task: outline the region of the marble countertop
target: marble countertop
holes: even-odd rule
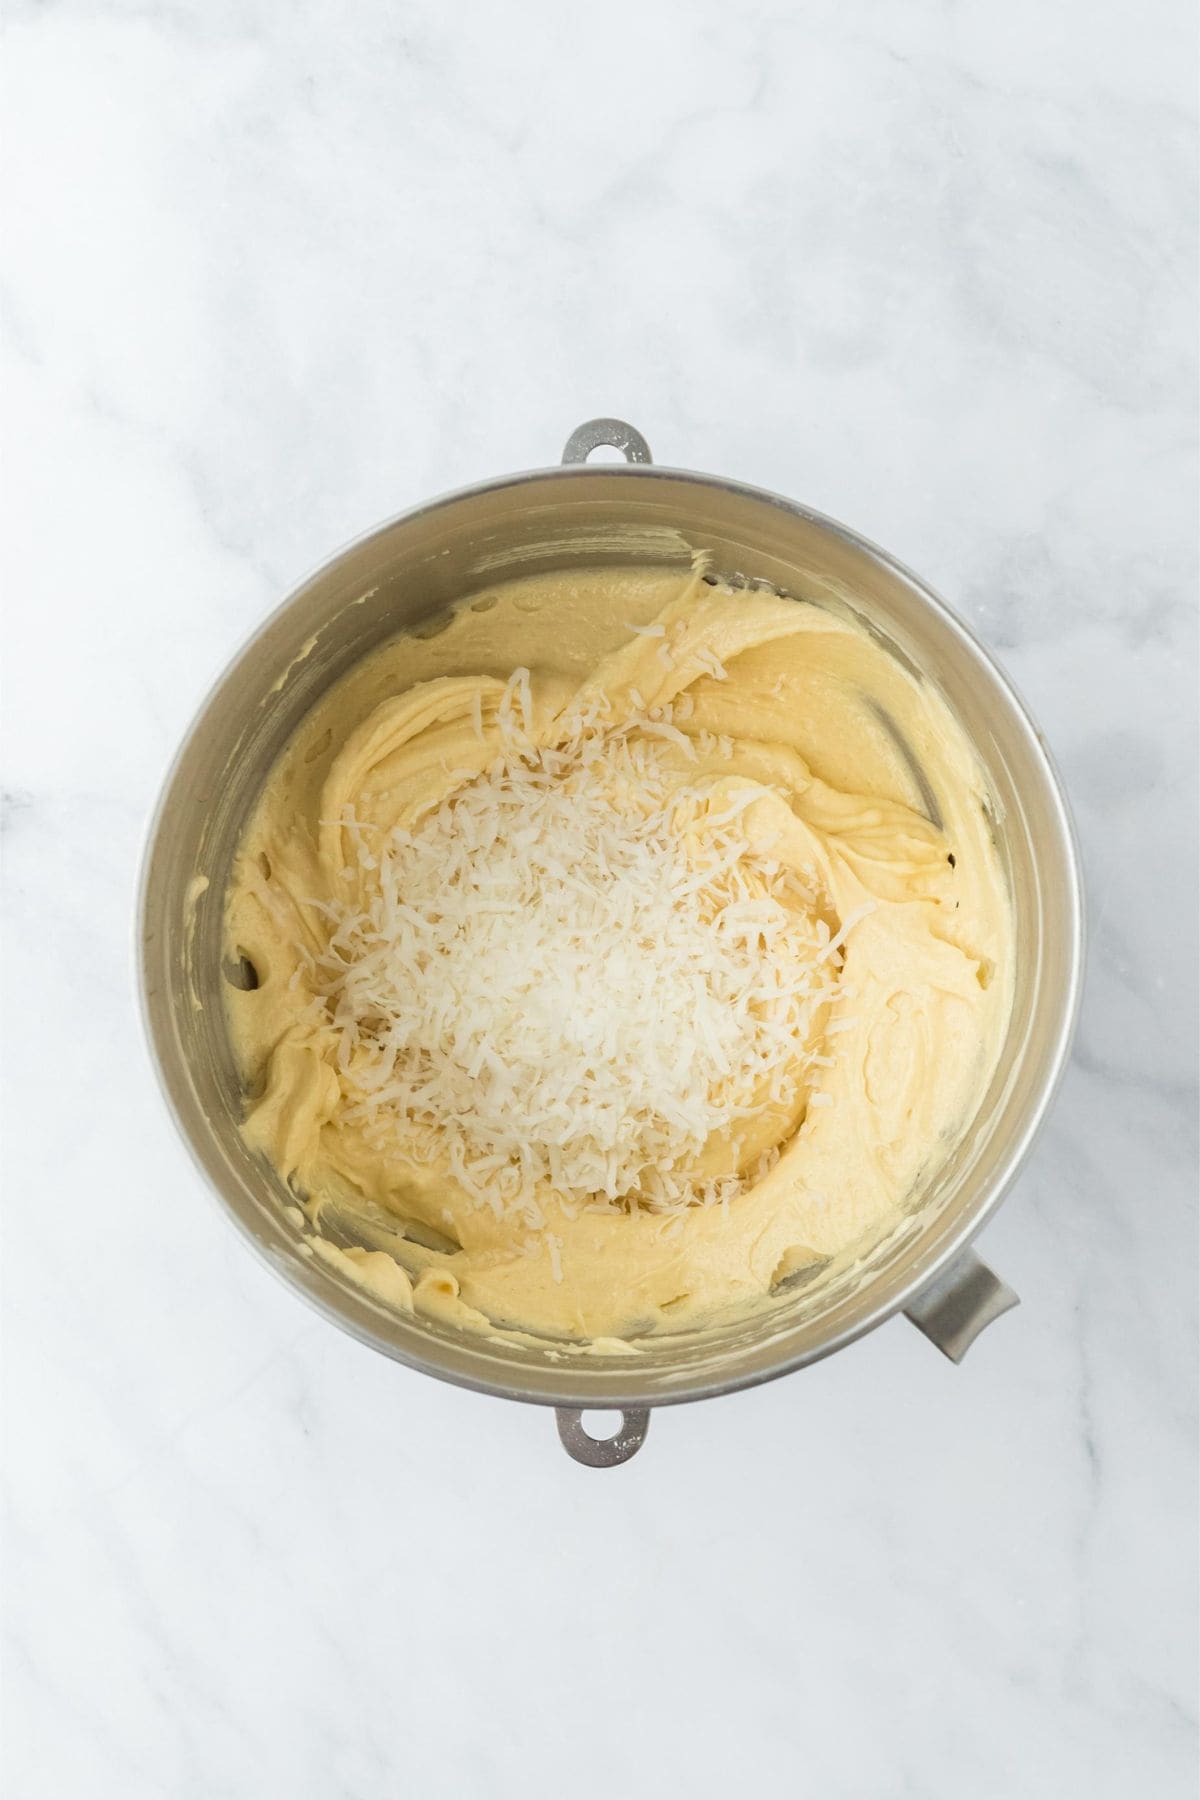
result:
[[[832,1800],[1190,1797],[1194,1767],[1195,971],[1195,33],[1182,0],[1128,9],[1069,0],[610,4],[276,6],[269,0],[9,0],[4,390],[10,490],[6,682],[4,1311],[7,1477],[4,1791],[23,1800],[366,1800],[402,1794],[509,1799],[796,1793]],[[1087,861],[1092,961],[1076,1056],[1039,1149],[981,1246],[1024,1299],[955,1369],[901,1320],[802,1375],[732,1398],[661,1414],[640,1457],[611,1474],[570,1464],[547,1415],[451,1389],[391,1365],[323,1323],[257,1265],[211,1203],[162,1108],[140,1039],[129,953],[135,872],[149,809],[179,735],[221,664],[300,575],[353,533],[435,491],[556,457],[570,428],[598,412],[633,419],[663,461],[737,475],[841,517],[924,573],[1001,657],[1038,715],[1066,775]]]

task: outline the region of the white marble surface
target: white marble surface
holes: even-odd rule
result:
[[[759,3],[273,4],[271,0],[8,0],[4,385],[9,485],[6,689],[4,1320],[7,1464],[3,1790],[15,1800],[365,1800],[404,1794],[510,1800],[783,1793],[847,1800],[1190,1796],[1195,1742],[1194,1453],[1194,29],[1184,0],[1128,8],[1082,0]],[[572,425],[600,411],[633,418],[663,460],[727,472],[799,497],[853,523],[928,575],[1000,653],[1038,713],[1066,773],[1085,847],[1092,922],[1091,975],[1076,1059],[1039,1152],[983,1244],[1025,1299],[955,1370],[900,1320],[807,1374],[736,1398],[661,1415],[636,1462],[595,1475],[562,1456],[549,1416],[451,1390],[390,1365],[323,1324],[255,1264],[206,1196],[153,1089],[134,1011],[129,943],[135,869],[148,809],[180,732],[220,664],[297,576],[351,534],[428,493],[555,457]]]

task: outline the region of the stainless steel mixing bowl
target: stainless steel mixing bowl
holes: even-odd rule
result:
[[[569,440],[562,467],[504,477],[428,503],[385,524],[334,557],[285,601],[234,660],[203,706],[170,772],[151,833],[141,895],[141,975],[147,1031],[164,1090],[186,1141],[229,1214],[270,1265],[332,1322],[409,1367],[491,1394],[556,1407],[561,1440],[576,1459],[601,1467],[626,1460],[644,1441],[650,1409],[731,1391],[793,1371],[843,1346],[901,1309],[956,1361],[984,1325],[1017,1300],[967,1246],[1005,1194],[1044,1116],[1068,1051],[1081,982],[1082,924],[1080,872],[1064,797],[1039,734],[1008,683],[964,626],[916,576],[848,529],[785,499],[720,478],[653,467],[642,436],[618,420],[585,424]],[[272,763],[314,699],[366,652],[402,630],[434,631],[460,597],[497,578],[606,560],[685,562],[687,542],[711,548],[718,569],[736,580],[851,609],[893,652],[939,688],[977,748],[991,785],[996,833],[1015,908],[1017,960],[1014,1007],[1001,1063],[973,1125],[903,1228],[852,1270],[793,1289],[756,1317],[704,1332],[646,1340],[636,1356],[581,1355],[567,1346],[508,1343],[397,1312],[308,1252],[280,1180],[246,1149],[238,1130],[242,1101],[222,1019],[221,902],[236,843]],[[596,1440],[580,1418],[586,1408],[620,1408],[624,1420],[616,1437]],[[601,444],[622,450],[627,463],[583,466]]]

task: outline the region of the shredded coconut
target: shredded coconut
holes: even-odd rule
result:
[[[673,1215],[694,1204],[724,1206],[774,1163],[768,1157],[747,1172],[702,1180],[690,1172],[707,1144],[771,1100],[790,1107],[816,1069],[818,1011],[836,995],[840,963],[833,960],[853,919],[831,937],[802,878],[755,853],[742,817],[754,789],[709,813],[707,785],[682,788],[664,753],[691,744],[671,721],[671,708],[606,729],[594,715],[576,721],[567,741],[540,748],[529,737],[533,711],[528,671],[515,672],[497,714],[502,748],[496,760],[410,827],[383,836],[345,820],[361,868],[373,872],[366,911],[338,910],[320,970],[351,1113],[373,1143],[396,1141],[421,1161],[445,1155],[460,1184],[480,1204],[539,1229],[548,1192],[584,1209],[643,1208]],[[558,1243],[548,1244],[557,1281]]]

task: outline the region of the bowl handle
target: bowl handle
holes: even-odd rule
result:
[[[559,1436],[563,1446],[574,1460],[589,1467],[602,1468],[616,1466],[627,1461],[642,1447],[649,1429],[649,1410],[644,1408],[626,1409],[621,1410],[621,1425],[615,1435],[606,1439],[595,1439],[584,1428],[582,1410],[573,1408],[557,1408],[556,1417]]]
[[[610,418],[599,418],[582,423],[569,437],[562,453],[562,464],[584,464],[592,451],[601,446],[616,448],[621,451],[628,463],[651,464],[652,458],[648,442],[637,429],[623,421]]]
[[[958,1364],[983,1329],[1019,1303],[1019,1296],[968,1248],[931,1282],[905,1310],[909,1319],[951,1360]],[[615,1436],[596,1440],[584,1428],[581,1408],[556,1408],[556,1419],[560,1440],[572,1459],[589,1467],[614,1467],[629,1460],[641,1447],[649,1431],[649,1408],[621,1409],[621,1424]]]
[[[969,1248],[952,1261],[905,1309],[906,1317],[951,1360],[958,1364],[981,1331],[1004,1313],[1019,1304],[1019,1297]]]

